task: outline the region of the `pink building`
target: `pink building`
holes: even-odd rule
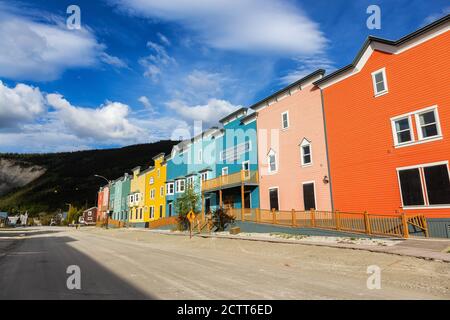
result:
[[[97,221],[102,221],[106,219],[107,217],[107,213],[109,209],[109,186],[105,186],[100,188],[98,193],[97,216]]]
[[[322,78],[325,70],[318,70],[301,79],[252,106],[257,113],[258,147],[258,163],[260,179],[260,209],[289,210],[293,209],[300,210],[314,209],[328,211],[332,209],[323,114],[320,89],[313,85],[313,82]]]

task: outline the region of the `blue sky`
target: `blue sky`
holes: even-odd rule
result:
[[[218,119],[241,106],[247,106],[316,69],[323,68],[330,72],[351,62],[368,35],[397,39],[450,12],[448,1],[441,0],[423,1],[326,0],[304,1],[248,0],[185,1],[127,0],[71,1],[57,0],[35,1],[0,1],[0,152],[48,152],[113,147],[186,136],[197,120],[206,128],[215,125]],[[68,30],[66,9],[73,3],[81,8],[81,30]],[[373,4],[381,7],[381,30],[369,30],[366,25],[368,6]]]

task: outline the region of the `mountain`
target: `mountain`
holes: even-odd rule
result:
[[[146,168],[153,163],[152,157],[162,152],[168,154],[177,142],[166,140],[153,143],[136,145],[113,149],[41,154],[0,154],[0,211],[16,212],[28,210],[33,215],[42,212],[48,213],[67,209],[67,203],[80,207],[85,206],[90,207],[96,205],[97,190],[107,182],[93,175],[96,174],[101,175],[112,180],[118,178],[136,166]]]

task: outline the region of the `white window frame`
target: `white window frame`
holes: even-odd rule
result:
[[[195,178],[196,177],[192,175],[192,176],[187,177],[186,182],[186,186],[187,186],[190,187],[188,186],[194,187]]]
[[[270,205],[270,192],[271,190],[275,190],[276,188],[277,192],[278,212],[281,211],[280,204],[280,197],[279,186],[272,186],[274,187],[269,187],[268,189],[269,195],[268,200],[269,198],[269,210],[271,210]]]
[[[313,160],[312,147],[312,143],[306,139],[303,139],[302,143],[300,145],[301,163],[302,167],[308,167],[313,165]],[[304,148],[305,146],[309,146],[309,151],[310,161],[309,163],[305,163],[304,161],[304,157],[305,157],[303,146]]]
[[[224,166],[221,170],[221,175],[224,176],[228,175],[229,171],[227,165],[225,168]],[[224,173],[225,172],[227,173]]]
[[[411,116],[410,114],[407,115],[400,116],[393,118],[391,118],[391,124],[394,142],[395,147],[396,146],[400,146],[410,144],[416,142],[415,137],[414,130],[412,125]],[[399,143],[398,138],[396,127],[395,124],[398,120],[399,121],[404,119],[408,119],[409,128],[411,139],[411,141]]]
[[[150,177],[149,183],[150,185],[154,184],[154,177]]]
[[[436,105],[421,110],[415,113],[414,115],[416,124],[416,128],[419,142],[420,141],[424,141],[434,139],[441,137],[442,137],[442,133],[440,123],[439,115],[437,106]],[[429,137],[423,137],[422,131],[422,127],[420,123],[420,115],[425,113],[429,113],[430,112],[434,112],[435,120],[436,121],[437,135]]]
[[[185,179],[179,179],[175,181],[176,191],[176,193],[181,193],[185,192],[185,190],[186,184]]]
[[[406,210],[411,209],[445,209],[450,208],[450,204],[448,205],[441,205],[443,204],[435,205],[429,204],[428,196],[423,168],[441,165],[446,165],[449,173],[450,178],[449,161],[441,161],[439,162],[429,163],[403,167],[396,168],[397,174],[397,178],[400,195],[401,203],[402,208]],[[424,205],[405,206],[403,200],[400,177],[399,172],[405,170],[409,169],[419,169],[420,180],[421,184],[422,194],[424,201]]]
[[[267,156],[268,168],[268,172],[269,174],[273,174],[277,172],[278,170],[277,158],[276,153],[273,149],[270,149],[270,150]],[[270,160],[271,156],[274,156],[275,169],[273,171],[271,167],[271,162]]]
[[[393,117],[390,119],[391,123],[393,137],[394,143],[394,147],[397,148],[419,144],[424,143],[430,142],[443,139],[438,109],[437,104],[432,106],[428,107]],[[430,137],[423,138],[421,131],[419,115],[433,110],[434,111],[438,135]],[[410,142],[406,142],[399,144],[398,141],[395,128],[395,121],[401,119],[409,117],[409,121],[412,139]],[[413,129],[411,116],[415,118],[415,127]]]
[[[289,111],[284,111],[286,112],[281,113],[281,126],[282,130],[284,130],[288,129],[290,125],[289,116]],[[284,124],[284,120],[283,117],[284,115],[288,116],[286,117],[287,122],[287,126],[285,128]]]
[[[314,198],[314,205],[317,210],[317,198],[315,181],[311,180],[312,181],[306,181],[302,182],[302,191],[303,205],[304,207],[304,201],[305,199],[303,197],[304,191],[303,186],[306,184],[313,184]],[[306,210],[306,208],[303,209]]]
[[[139,201],[139,195],[137,192],[134,196],[135,198],[134,202],[138,203]]]
[[[388,93],[388,84],[386,75],[386,71],[385,67],[382,68],[377,70],[371,73],[372,79],[373,88],[374,92],[374,96],[377,97],[385,94]],[[377,92],[376,82],[375,77],[376,74],[380,74],[378,73],[382,73],[383,77],[383,81],[385,88],[383,91]]]
[[[155,198],[155,189],[151,189],[150,192],[150,199],[154,200]]]
[[[175,190],[174,182],[170,182],[166,183],[166,195],[173,195]]]

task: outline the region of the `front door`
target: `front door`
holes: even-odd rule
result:
[[[304,209],[307,210],[316,209],[315,199],[314,184],[315,183],[307,183],[303,184],[303,193],[304,205]]]
[[[244,193],[244,208],[251,208],[251,193],[252,192],[248,191]]]

